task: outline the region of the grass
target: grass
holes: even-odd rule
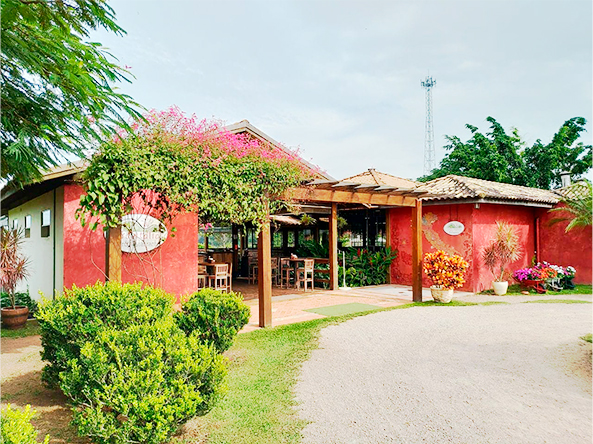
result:
[[[587,342],[592,343],[592,334],[588,334],[586,335],[581,337],[581,339]]]
[[[589,301],[580,300],[564,299],[548,299],[546,300],[535,300],[525,301],[522,303],[555,303],[574,304],[591,304],[591,302]]]
[[[593,289],[592,285],[587,285],[577,284],[573,290],[554,291],[548,290],[544,295],[566,295],[585,294],[589,295],[593,294]],[[505,296],[520,296],[522,295],[521,291],[525,291],[517,284],[509,285],[508,290]],[[491,289],[480,292],[479,294],[490,295],[494,295],[493,289]],[[529,290],[531,295],[538,295],[538,293],[533,290]]]
[[[4,328],[0,329],[0,337],[5,338],[20,338],[29,336],[40,335],[40,329],[37,320],[28,320],[26,324],[23,328],[15,330]]]

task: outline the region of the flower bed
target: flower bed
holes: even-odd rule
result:
[[[513,274],[514,279],[519,282],[522,286],[536,289],[536,291],[541,292],[540,289],[546,290],[548,288],[556,290],[573,289],[575,285],[571,282],[576,273],[575,268],[571,266],[565,267],[554,265],[544,261],[530,268],[517,269]]]

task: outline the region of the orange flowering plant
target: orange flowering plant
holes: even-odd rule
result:
[[[458,255],[449,256],[442,249],[432,253],[428,253],[424,256],[423,269],[426,274],[431,280],[435,286],[448,290],[461,287],[465,282],[465,274],[469,266],[468,262]]]

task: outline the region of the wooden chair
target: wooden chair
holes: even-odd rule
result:
[[[304,291],[307,291],[307,283],[311,283],[311,290],[315,289],[313,285],[314,273],[314,259],[304,259],[304,263],[303,267],[297,269],[296,277],[296,281],[297,289],[300,290],[302,282],[304,284]]]
[[[232,261],[231,263],[227,263],[228,266],[227,281],[228,292],[232,292],[232,281],[233,277],[232,266]]]
[[[200,289],[205,288],[208,284],[208,277],[207,269],[206,265],[198,265],[198,289]]]
[[[271,260],[271,275],[272,283],[275,285],[279,285],[280,278],[279,267],[279,258],[277,257],[272,257]]]
[[[250,284],[254,284],[257,282],[258,278],[258,258],[257,253],[252,253],[250,252],[248,256],[248,271],[249,269],[248,281]]]
[[[209,276],[209,283],[211,288],[227,292],[229,291],[229,264],[214,264],[214,274]]]
[[[281,258],[279,267],[280,287],[283,288],[290,288],[291,282],[291,275],[293,270],[291,264],[290,258]]]

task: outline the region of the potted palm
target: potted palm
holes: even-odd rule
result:
[[[518,259],[520,254],[520,248],[518,238],[514,228],[505,222],[497,222],[497,226],[494,238],[488,246],[484,250],[482,256],[485,264],[490,270],[494,277],[493,286],[495,295],[505,295],[508,289],[508,282],[505,278],[508,265]]]
[[[424,258],[423,265],[423,269],[433,284],[430,288],[432,297],[436,302],[449,303],[452,299],[454,289],[462,286],[465,281],[464,277],[469,265],[463,258],[457,255],[449,256],[443,250],[439,250],[433,253],[427,253]]]
[[[28,275],[28,259],[21,254],[21,248],[22,238],[19,231],[2,227],[0,230],[0,246],[1,250],[0,265],[0,286],[8,293],[10,300],[10,306],[1,309],[1,319],[4,327],[11,329],[16,329],[24,326],[28,318],[29,310],[27,306],[16,306],[15,293],[16,285]]]

